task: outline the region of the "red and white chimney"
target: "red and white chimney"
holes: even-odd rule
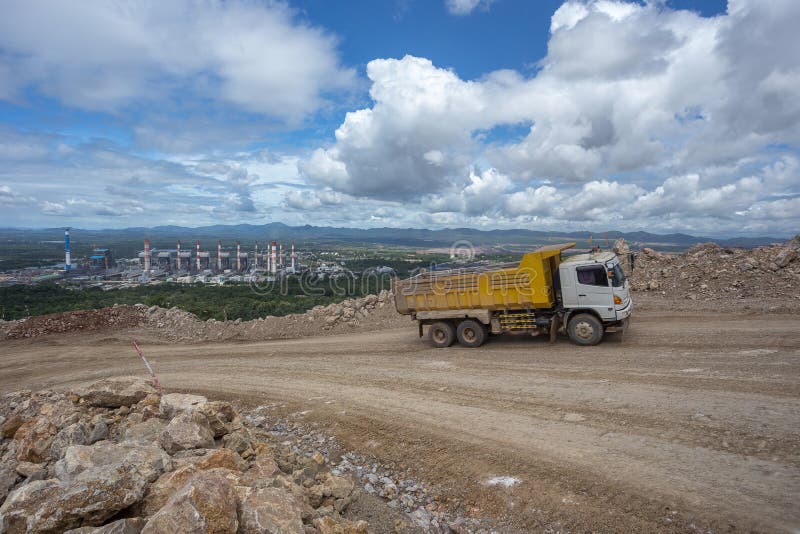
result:
[[[295,270],[295,260],[296,256],[295,253],[294,244],[292,241],[291,248],[291,268],[293,273]]]
[[[270,271],[273,275],[277,273],[277,241],[272,241],[271,246],[271,260]]]
[[[198,274],[201,270],[200,247],[200,243],[198,239],[196,242],[196,267]]]
[[[218,260],[218,265],[217,267],[220,272],[222,271],[222,255],[221,257],[222,250],[221,241],[218,241],[218,252],[217,256]]]
[[[148,239],[145,239],[144,244],[144,271],[149,272],[151,268],[150,249],[150,243]]]
[[[241,272],[241,248],[240,243],[241,242],[237,241],[237,249],[236,268],[237,272]]]
[[[179,271],[181,270],[181,243],[178,239],[177,243],[177,247],[176,270]]]
[[[254,267],[258,268],[258,241],[255,241],[254,250]]]

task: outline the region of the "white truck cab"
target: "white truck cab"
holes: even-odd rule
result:
[[[571,256],[564,259],[559,266],[559,277],[562,308],[566,311],[565,323],[569,324],[569,317],[580,312],[588,312],[597,316],[602,323],[606,332],[625,330],[633,308],[630,292],[630,284],[622,269],[617,256],[611,252],[596,252]]]

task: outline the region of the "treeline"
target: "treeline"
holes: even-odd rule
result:
[[[197,284],[191,285],[166,283],[128,288],[105,290],[100,288],[70,289],[55,284],[19,285],[0,288],[0,319],[11,320],[32,316],[75,310],[96,309],[119,304],[142,304],[167,308],[177,307],[192,313],[202,319],[233,320],[237,319],[248,320],[272,315],[277,316],[303,312],[317,305],[325,305],[352,297],[364,296],[390,287],[389,279],[385,277],[356,282],[342,281],[309,282],[303,279],[291,278],[279,283],[267,283],[260,285],[241,284],[218,286]]]

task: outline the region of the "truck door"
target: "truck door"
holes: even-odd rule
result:
[[[579,306],[594,309],[604,318],[615,318],[612,290],[609,283],[609,279],[604,264],[577,267],[575,270],[576,274],[576,287]]]

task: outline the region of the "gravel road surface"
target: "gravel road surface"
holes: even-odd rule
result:
[[[671,531],[798,531],[800,521],[800,321],[791,312],[768,315],[700,313],[673,309],[666,313],[651,308],[638,313],[623,341],[611,335],[598,347],[580,348],[563,339],[550,346],[544,338],[496,337],[480,349],[433,349],[417,337],[414,326],[371,332],[252,343],[169,343],[147,331],[110,331],[0,342],[0,392],[72,386],[107,376],[141,373],[143,368],[128,342],[135,335],[165,385],[173,390],[189,390],[254,405],[278,403],[286,413],[328,427],[348,448],[411,471],[439,488],[448,502],[467,507],[474,516],[494,518],[504,531],[553,530]]]

